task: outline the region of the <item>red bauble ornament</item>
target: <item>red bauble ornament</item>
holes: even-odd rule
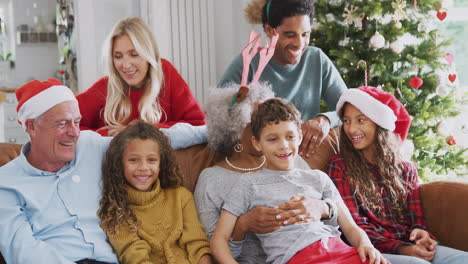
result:
[[[423,80],[417,76],[414,76],[411,80],[410,78],[409,85],[411,86],[415,89],[419,89],[423,84]]]
[[[449,73],[448,78],[452,83],[455,82],[457,75],[455,74],[450,74]]]
[[[440,12],[439,10],[436,15],[439,20],[442,21],[447,17],[447,12],[443,11],[445,12]]]
[[[455,145],[457,144],[456,139],[452,136],[450,136],[446,141],[447,144],[450,145]]]

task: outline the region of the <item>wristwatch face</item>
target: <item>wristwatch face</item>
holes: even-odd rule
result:
[[[323,201],[327,204],[329,210],[329,214],[328,217],[320,219],[323,220],[330,220],[333,216],[333,207],[331,203],[327,201]]]

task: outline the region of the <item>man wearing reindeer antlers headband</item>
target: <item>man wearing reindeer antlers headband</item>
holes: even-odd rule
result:
[[[302,130],[304,137],[299,151],[301,155],[308,157],[314,153],[328,134],[331,127],[338,125],[339,121],[335,111],[336,104],[340,96],[347,88],[339,73],[330,60],[319,48],[309,46],[313,8],[312,2],[308,0],[252,0],[245,10],[246,16],[250,23],[257,24],[262,23],[266,35],[271,38],[275,34],[279,35],[273,59],[267,64],[259,80],[268,82],[277,96],[284,98],[293,103],[302,114],[303,123]],[[240,83],[243,66],[242,56],[238,55],[232,62],[220,80],[218,87],[225,87],[230,83]],[[259,62],[259,55],[253,58],[248,76],[249,81],[253,79],[253,69],[257,69]],[[320,99],[324,99],[330,112],[320,113]]]

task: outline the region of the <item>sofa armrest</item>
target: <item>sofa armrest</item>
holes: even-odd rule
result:
[[[19,156],[21,149],[22,145],[18,144],[6,143],[0,143],[0,167],[4,165],[18,156]]]
[[[22,145],[18,144],[4,143],[0,143],[0,167],[4,165],[10,161],[18,156],[21,150]],[[4,260],[1,254],[0,255],[0,264],[5,264]]]
[[[420,192],[423,210],[429,229],[438,240],[441,245],[447,246],[461,250],[468,251],[468,229],[466,225],[468,217],[468,182],[456,182],[443,181],[439,182],[434,182],[421,185]]]

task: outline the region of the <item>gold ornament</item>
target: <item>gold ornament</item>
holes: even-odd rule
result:
[[[365,16],[365,14],[364,13],[358,14],[357,13],[359,9],[358,7],[351,5],[350,8],[346,7],[344,8],[345,12],[346,13],[341,16],[344,18],[344,22],[349,25],[350,25],[354,24],[358,29],[362,29],[362,21]]]
[[[396,0],[390,4],[393,6],[391,7],[395,9],[393,16],[393,19],[396,25],[401,20],[403,20],[407,18],[407,16],[404,10],[405,7],[407,2],[404,0]],[[401,28],[401,24],[400,22],[400,26]]]

